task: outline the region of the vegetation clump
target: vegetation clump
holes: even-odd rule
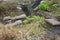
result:
[[[38,21],[44,23],[45,18],[43,17],[37,16],[33,16],[30,18],[31,17],[26,17],[25,21],[27,21],[27,23],[34,22]]]
[[[41,1],[39,5],[40,6],[38,6],[33,10],[36,11],[41,10],[48,11],[49,11],[49,10],[51,3],[49,3],[46,1]]]

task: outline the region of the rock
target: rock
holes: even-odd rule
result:
[[[46,19],[45,21],[49,24],[53,25],[54,26],[58,26],[59,25],[60,27],[60,22],[54,19]]]
[[[3,18],[3,23],[6,24],[10,23],[12,18],[9,16]]]
[[[11,24],[15,26],[16,25],[22,24],[22,20],[18,20],[13,23]]]
[[[11,23],[11,20],[7,20],[9,21],[4,21],[4,24],[8,24]]]
[[[18,20],[24,20],[26,17],[26,15],[24,14],[14,17],[12,17],[8,16],[3,18],[3,23],[7,24],[11,22],[13,23],[14,22]]]
[[[26,16],[27,15],[23,14],[12,18],[12,20],[21,20],[26,18]]]
[[[4,16],[3,21],[11,20],[11,17],[9,16],[5,17]]]
[[[13,23],[5,24],[6,29],[7,28],[13,26],[19,25],[23,23],[22,22],[21,20],[18,20]]]
[[[23,10],[22,9],[22,8],[18,6],[17,5],[17,9]]]

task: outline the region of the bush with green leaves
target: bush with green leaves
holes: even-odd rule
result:
[[[41,10],[48,11],[49,11],[49,10],[51,3],[49,1],[49,3],[46,1],[41,1],[39,5],[33,10],[36,11]]]
[[[47,11],[49,10],[49,6],[50,4],[48,2],[44,1],[43,0],[40,4],[41,9]]]

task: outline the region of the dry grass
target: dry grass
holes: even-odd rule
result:
[[[33,23],[26,24],[22,24],[18,26],[14,26],[14,27],[11,25],[10,25],[7,27],[5,27],[5,26],[1,24],[0,27],[0,40],[52,40],[46,36],[46,29],[45,29],[41,27],[39,27],[39,22],[31,22]]]
[[[43,40],[41,39],[45,40],[46,39],[45,36],[46,33],[44,28],[40,28],[39,26],[39,22],[34,22],[27,24],[23,24],[15,27],[16,29],[21,31],[23,35],[23,39],[28,40],[36,40],[34,39],[39,40]]]
[[[0,31],[0,40],[19,40],[21,37],[21,32],[15,30],[12,26],[8,27],[5,27],[4,25],[2,25]]]

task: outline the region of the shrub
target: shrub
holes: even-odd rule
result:
[[[3,4],[0,4],[0,12],[6,11],[7,7]]]
[[[40,10],[49,11],[50,5],[53,4],[49,2],[49,3],[46,1],[41,1],[39,5],[33,10],[36,11]]]
[[[48,2],[44,1],[43,0],[40,4],[41,9],[47,11],[48,11],[49,7],[50,4]]]

